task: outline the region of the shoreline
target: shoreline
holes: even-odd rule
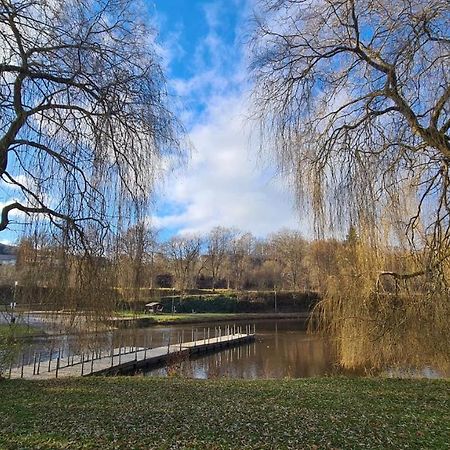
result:
[[[160,315],[156,314],[143,317],[115,317],[110,320],[110,324],[120,329],[123,328],[134,327],[138,328],[154,326],[186,324],[209,323],[221,323],[231,321],[238,321],[236,322],[249,321],[280,320],[306,320],[310,318],[310,312],[302,312],[298,313],[223,313],[208,313],[174,314],[172,320],[169,314]]]

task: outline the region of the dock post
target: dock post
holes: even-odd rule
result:
[[[48,367],[48,372],[50,372],[51,368],[51,362],[52,358],[53,348],[51,348],[50,353]]]
[[[182,349],[182,339],[181,334],[178,334],[179,346],[179,350],[181,353]]]
[[[111,353],[111,367],[113,367],[114,363],[114,350],[112,350]]]
[[[21,378],[23,378],[23,371],[24,365],[25,355],[23,352],[22,356],[21,371]]]
[[[57,361],[56,367],[55,378],[58,378],[58,374],[60,365],[60,356],[58,356]]]
[[[220,326],[218,327],[219,333],[219,343],[221,340],[221,327]]]
[[[170,350],[170,335],[169,333],[168,342],[167,349],[167,353],[169,356]]]
[[[34,353],[33,368],[33,375],[37,374],[36,373],[36,353]]]
[[[184,342],[184,330],[182,330],[181,335],[181,339],[183,345]]]
[[[144,361],[146,360],[147,348],[147,334],[145,334],[144,339]]]
[[[41,352],[39,352],[39,353],[38,360],[37,371],[37,375],[39,375],[40,371],[41,354]]]
[[[137,361],[137,354],[138,352],[136,342],[135,343],[135,361]]]
[[[93,373],[94,359],[94,351],[92,352],[91,367],[91,374]]]
[[[210,342],[210,329],[208,326],[207,333],[208,345]]]
[[[121,363],[121,347],[119,347],[119,366]]]
[[[70,352],[68,349],[67,358],[67,367],[69,367],[70,363]]]
[[[85,375],[84,374],[84,351],[81,356],[81,376]]]
[[[9,366],[9,379],[11,379],[12,366],[13,364],[12,358],[11,358]]]

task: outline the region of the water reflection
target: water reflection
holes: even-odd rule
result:
[[[196,378],[212,378],[223,377],[252,379],[263,378],[309,377],[323,375],[332,373],[335,367],[335,362],[330,350],[330,346],[323,339],[308,335],[305,330],[305,323],[301,321],[283,320],[258,323],[257,330],[257,340],[253,343],[243,346],[226,349],[216,353],[190,360],[180,362],[176,370],[178,375]],[[145,375],[154,376],[165,376],[169,372],[173,373],[173,368],[162,368],[150,371]]]
[[[262,378],[291,378],[321,376],[343,372],[336,363],[336,359],[328,342],[324,339],[306,334],[306,324],[304,320],[271,320],[257,323],[256,328],[257,339],[253,343],[190,359],[172,361],[168,368],[158,368],[145,373],[146,376],[159,376],[176,375],[197,378],[214,378],[223,377],[253,379]],[[92,333],[81,336],[65,335],[54,335],[50,338],[37,338],[25,344],[22,354],[18,355],[16,365],[32,363],[37,358],[43,362],[52,357],[67,358],[71,355],[84,353],[89,355],[93,352],[110,352],[111,348],[156,347],[208,337],[208,327],[211,338],[218,329],[217,324],[210,323],[193,327],[189,325],[169,326],[156,326],[147,328],[116,330],[105,333]],[[389,370],[384,375],[398,377],[425,377],[429,378],[446,377],[450,375],[439,373],[429,367],[422,370]],[[226,326],[237,325],[233,322],[220,324],[222,332]],[[238,322],[245,329],[246,323]]]

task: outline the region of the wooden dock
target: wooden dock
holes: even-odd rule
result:
[[[192,355],[216,351],[228,347],[236,346],[253,341],[255,337],[255,329],[247,325],[243,331],[241,327],[223,329],[224,334],[219,333],[214,335],[204,334],[202,339],[184,342],[180,339],[173,344],[169,341],[167,345],[153,348],[149,347],[127,347],[115,348],[108,351],[95,351],[78,355],[70,355],[65,357],[58,355],[56,359],[51,359],[44,361],[40,361],[40,355],[35,357],[32,364],[22,364],[17,367],[11,367],[9,373],[10,378],[21,378],[31,380],[43,380],[53,378],[101,375],[113,375],[133,373],[141,369],[147,369],[162,365],[168,365],[173,361],[187,359]]]

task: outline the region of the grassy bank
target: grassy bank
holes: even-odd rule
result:
[[[0,338],[10,337],[21,338],[33,337],[43,335],[43,331],[23,324],[0,324]]]
[[[115,321],[145,321],[145,326],[163,324],[189,324],[213,322],[234,321],[244,321],[255,320],[291,318],[303,318],[307,317],[307,313],[257,313],[241,313],[237,314],[229,313],[197,313],[175,314],[155,314],[137,313],[128,311],[116,312]]]
[[[447,449],[450,437],[450,381],[423,381],[329,378],[297,380],[263,380],[255,381],[221,380],[203,381],[179,379],[158,379],[124,377],[56,380],[46,382],[0,381],[0,449],[169,449],[302,449],[338,448],[343,449]]]

